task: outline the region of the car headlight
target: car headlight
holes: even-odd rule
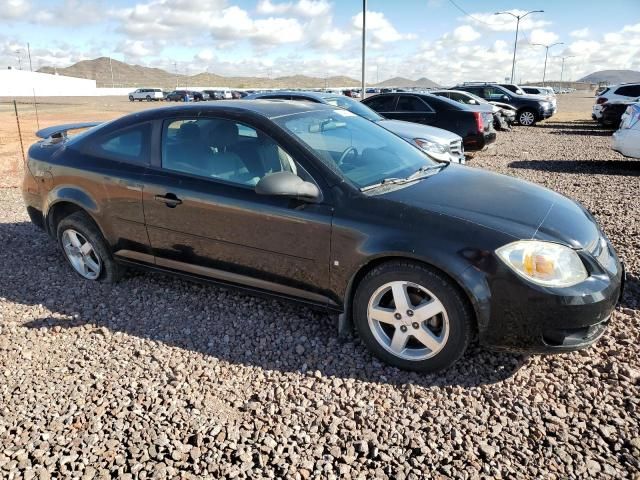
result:
[[[437,158],[445,156],[448,152],[448,146],[440,144],[435,142],[420,138],[416,138],[414,141],[416,145],[424,151],[435,156]]]
[[[559,244],[533,240],[523,240],[511,243],[497,249],[496,253],[506,264],[518,274],[528,280],[540,285],[556,287],[568,287],[584,281],[589,276],[581,259],[573,249]]]
[[[546,101],[542,101],[544,102],[541,102],[541,105],[543,109],[547,109],[550,108],[551,105],[550,102]]]

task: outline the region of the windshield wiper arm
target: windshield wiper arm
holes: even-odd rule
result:
[[[377,183],[360,188],[362,192],[366,191],[386,185],[393,184],[400,184],[405,182],[407,180],[403,178],[391,177],[390,178],[386,178]]]
[[[417,171],[407,177],[406,180],[413,180],[418,178],[424,173],[429,171],[438,170],[446,167],[449,163],[448,162],[446,163],[442,163],[434,165],[424,166],[420,167]]]

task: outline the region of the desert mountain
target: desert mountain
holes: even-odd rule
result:
[[[113,85],[117,87],[158,87],[167,89],[179,87],[184,88],[191,86],[211,86],[243,88],[280,88],[284,87],[299,88],[304,87],[313,88],[355,86],[359,84],[357,80],[344,76],[337,76],[325,78],[320,78],[301,75],[286,76],[272,79],[263,77],[227,77],[209,73],[201,73],[189,76],[172,73],[161,69],[129,64],[105,57],[82,61],[65,68],[42,67],[38,72],[69,76],[96,80],[98,87],[109,87]]]
[[[600,71],[594,72],[577,81],[582,82],[597,83],[601,82],[609,84],[615,84],[633,82],[640,82],[640,71],[628,70],[604,70]]]

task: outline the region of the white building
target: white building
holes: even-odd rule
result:
[[[0,97],[10,97],[31,96],[35,95],[40,97],[45,96],[87,96],[120,95],[128,94],[136,88],[97,88],[95,80],[27,71],[25,70],[7,69],[0,71]]]

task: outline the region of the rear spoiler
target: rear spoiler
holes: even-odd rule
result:
[[[75,130],[88,128],[97,126],[105,122],[84,122],[78,123],[66,124],[55,126],[45,128],[37,131],[36,134],[37,137],[45,139],[61,139],[67,136],[67,132],[71,130]]]

